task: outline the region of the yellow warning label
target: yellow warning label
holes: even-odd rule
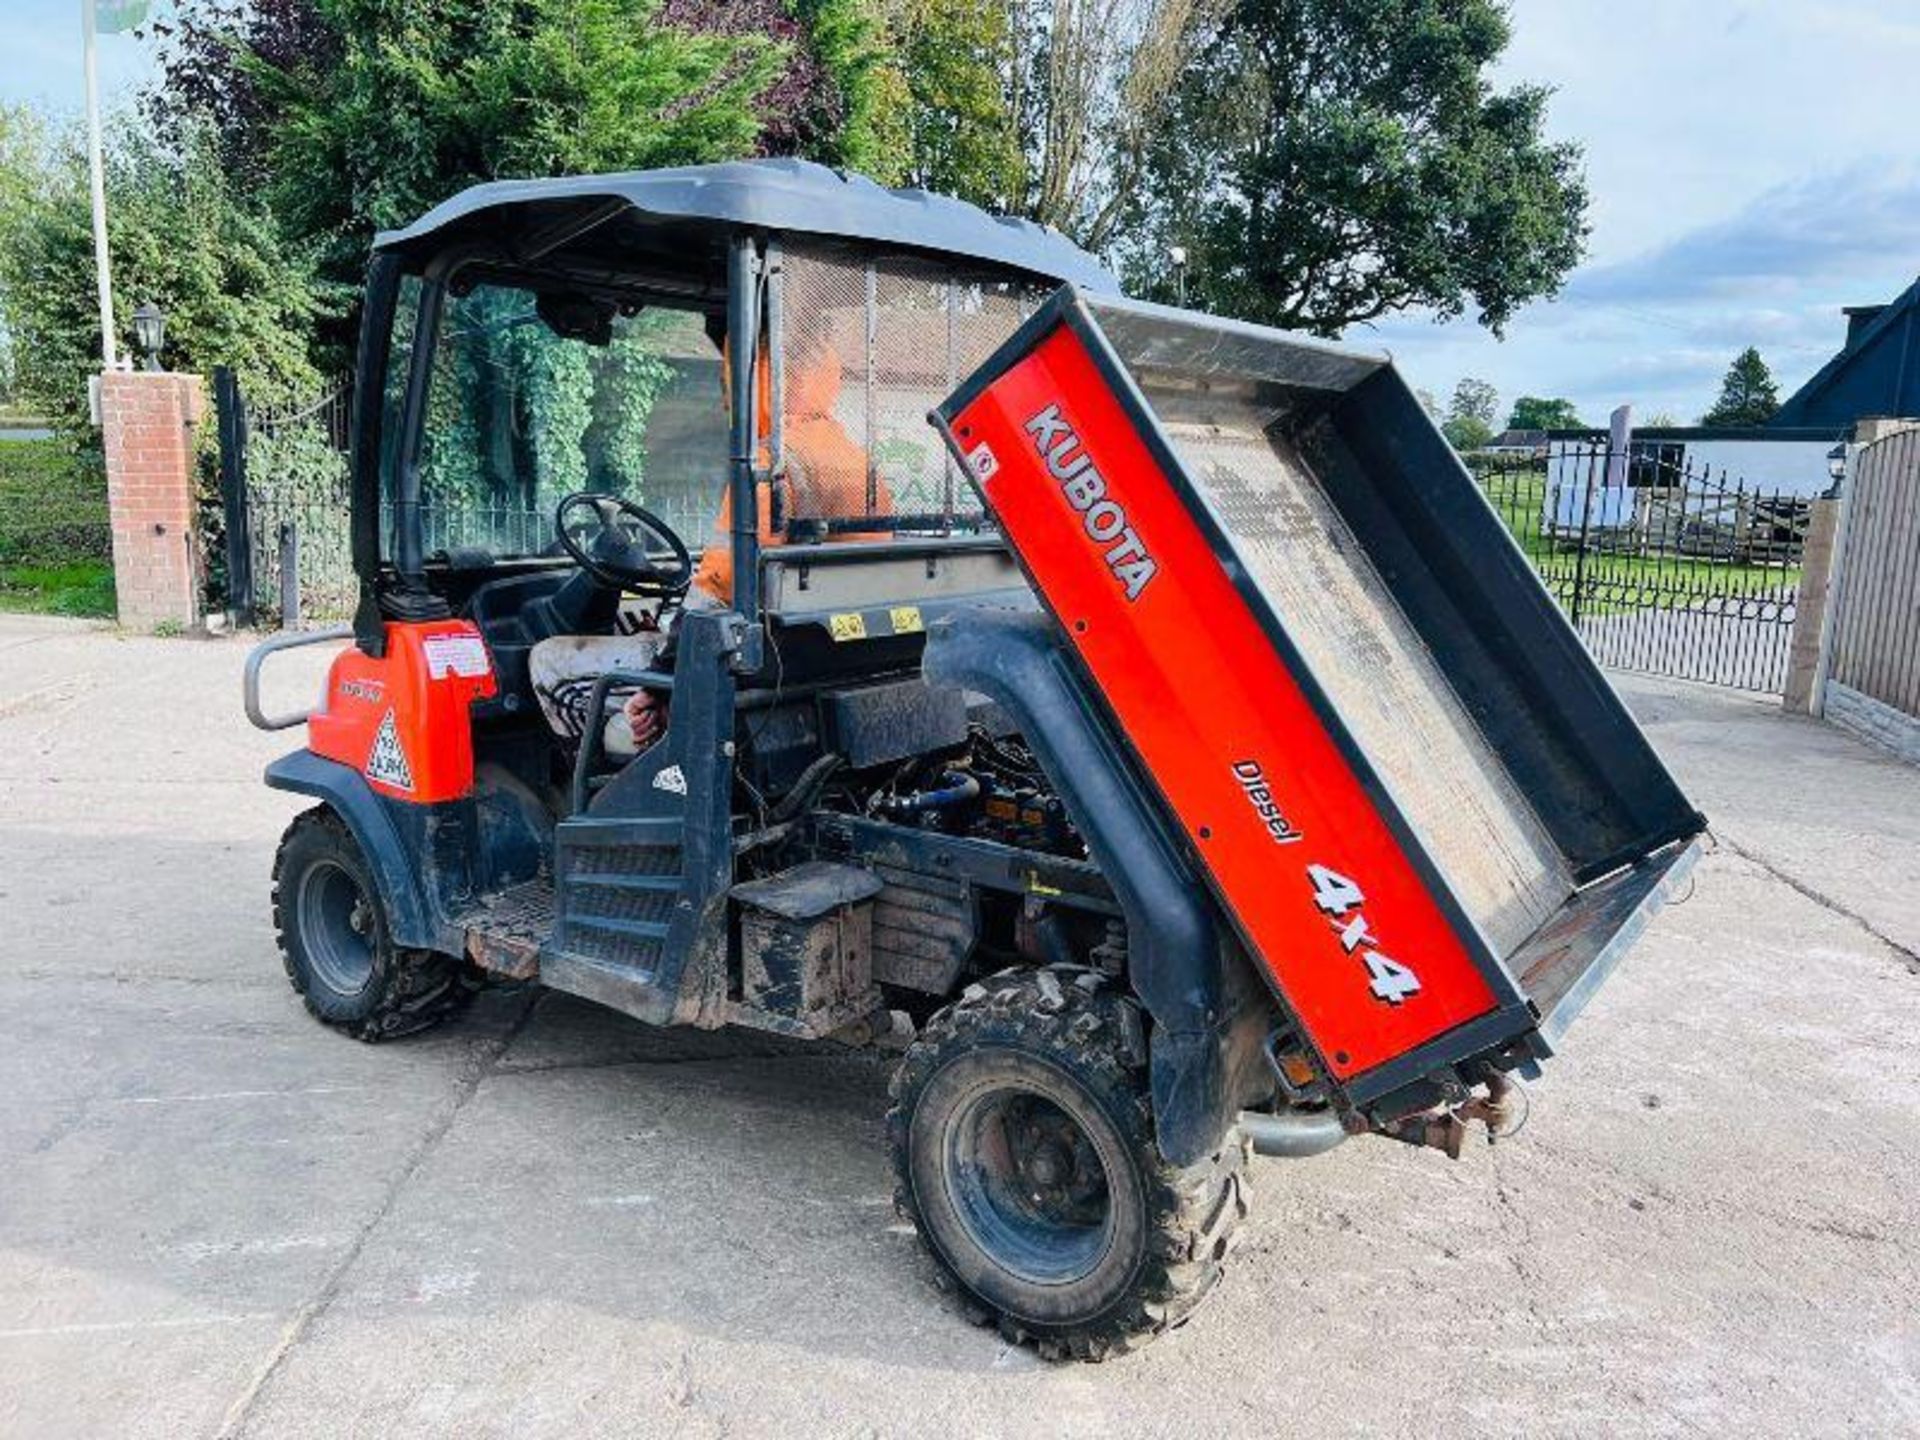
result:
[[[916,606],[896,606],[890,610],[892,630],[896,634],[905,634],[919,632],[924,628],[920,609]]]
[[[837,642],[862,639],[868,637],[863,615],[857,612],[833,613],[829,618],[829,628],[832,639]]]

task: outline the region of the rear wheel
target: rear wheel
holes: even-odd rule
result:
[[[906,1055],[895,1079],[889,1129],[899,1208],[914,1224],[972,1313],[1014,1342],[1032,1342],[1048,1357],[1102,1360],[1182,1323],[1215,1284],[1246,1204],[1244,1148],[1236,1135],[1206,1161],[1184,1169],[1167,1164],[1154,1141],[1143,1022],[1135,1004],[1095,970],[1051,967],[1005,973],[974,987],[933,1019]]]
[[[290,981],[315,1017],[362,1040],[374,1041],[412,1034],[435,1025],[459,1009],[471,995],[455,962],[432,952],[395,946],[379,896],[357,842],[336,813],[323,805],[296,818],[284,836],[274,866],[273,909],[283,962]]]

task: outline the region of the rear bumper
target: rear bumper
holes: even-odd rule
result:
[[[1654,916],[1688,883],[1703,848],[1697,839],[1677,844],[1582,890],[1517,952],[1510,962],[1530,1002],[1540,1014],[1535,1029],[1539,1055],[1552,1054],[1564,1034]]]
[[[1699,840],[1680,841],[1579,891],[1529,938],[1509,960],[1525,999],[1451,1031],[1355,1079],[1345,1088],[1348,1102],[1381,1120],[1431,1107],[1436,1099],[1427,1079],[1439,1071],[1459,1068],[1469,1073],[1480,1065],[1506,1070],[1555,1055],[1563,1036],[1658,912],[1686,887],[1702,849]]]

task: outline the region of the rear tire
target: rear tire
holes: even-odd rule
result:
[[[915,1226],[972,1317],[1053,1359],[1104,1360],[1182,1324],[1216,1283],[1247,1205],[1245,1142],[1231,1133],[1218,1152],[1190,1168],[1171,1166],[1154,1140],[1144,1025],[1137,1005],[1097,971],[1061,966],[1005,972],[974,987],[933,1018],[907,1053],[893,1083],[888,1136],[898,1183],[895,1205]]]
[[[378,892],[356,840],[336,812],[322,805],[295,818],[283,837],[273,871],[273,914],[284,967],[291,983],[316,1018],[360,1040],[372,1042],[417,1033],[438,1024],[463,1007],[472,994],[457,963],[436,953],[394,945]]]

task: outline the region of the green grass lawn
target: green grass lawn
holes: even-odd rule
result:
[[[0,610],[111,618],[115,603],[104,479],[81,463],[60,440],[12,441],[0,441]]]
[[[111,565],[102,561],[75,561],[52,565],[0,565],[0,611],[105,618],[115,615],[115,590]]]

